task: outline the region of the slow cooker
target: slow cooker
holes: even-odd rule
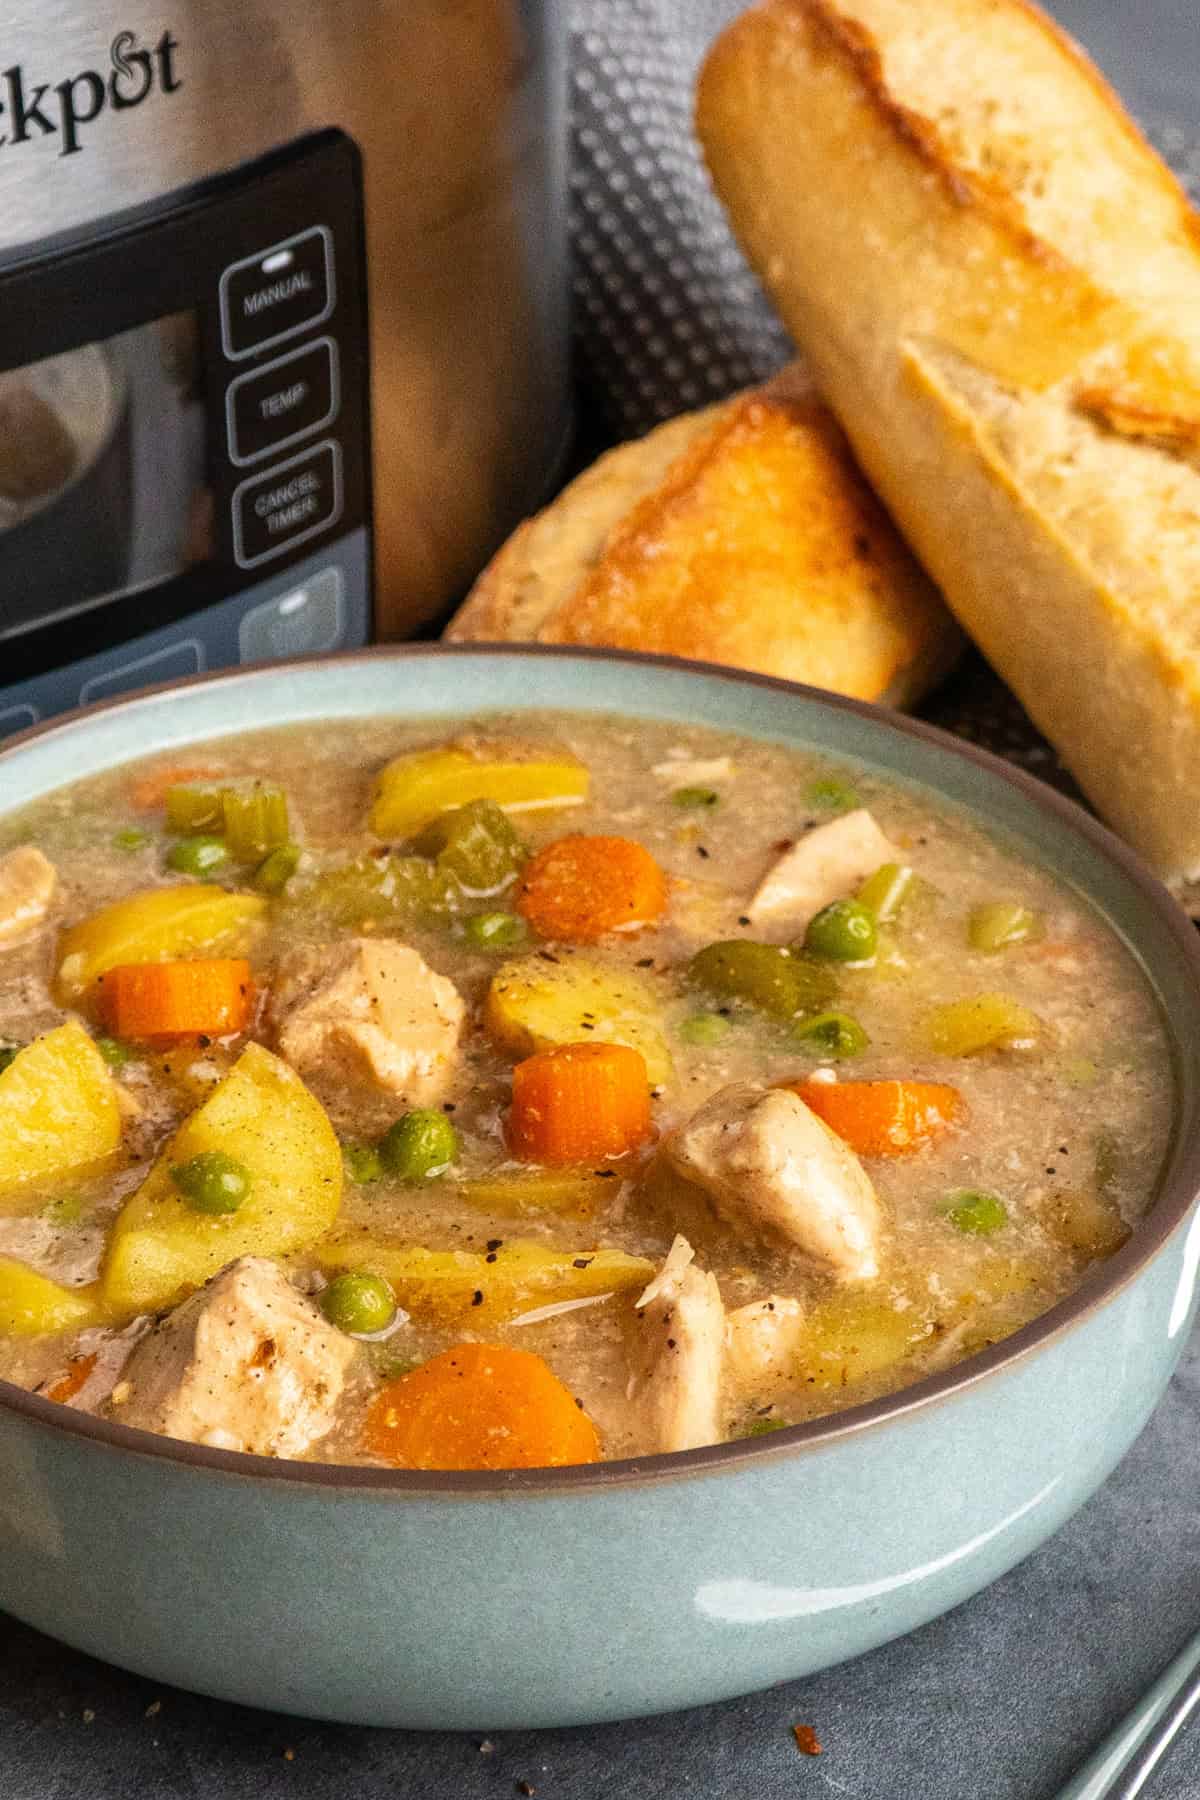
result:
[[[451,604],[501,537],[549,486],[568,436],[563,49],[554,0],[266,0],[111,0],[102,7],[18,0],[0,23],[0,736],[74,705],[214,667],[331,650],[416,632]]]

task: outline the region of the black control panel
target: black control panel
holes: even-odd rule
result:
[[[246,167],[38,250],[37,258],[0,267],[0,369],[39,377],[46,359],[63,358],[65,391],[78,376],[67,353],[86,347],[115,372],[106,439],[43,507],[0,532],[0,690],[183,620],[202,639],[202,614],[355,536],[356,555],[369,587],[369,404],[361,168],[357,148],[341,132],[314,133]],[[170,538],[162,518],[172,506],[180,523],[147,577],[148,526]],[[112,538],[104,574],[94,573],[96,535]],[[171,454],[188,474],[171,476],[181,494],[166,492]]]

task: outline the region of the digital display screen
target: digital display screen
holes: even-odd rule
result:
[[[0,636],[8,636],[113,597],[157,585],[212,556],[212,498],[206,483],[206,433],[196,316],[190,311],[172,314],[106,340],[80,346],[24,367],[0,372]]]

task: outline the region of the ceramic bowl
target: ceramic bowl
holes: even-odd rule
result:
[[[1033,1550],[1097,1488],[1145,1424],[1176,1363],[1193,1313],[1200,1242],[1195,1203],[1200,1183],[1200,967],[1192,925],[1122,846],[1074,806],[995,760],[922,725],[794,686],[659,659],[587,653],[421,647],[237,673],[146,694],[24,737],[0,755],[3,806],[19,806],[81,774],[242,728],[367,716],[420,718],[540,705],[709,724],[858,761],[968,810],[1089,897],[1135,954],[1159,998],[1174,1050],[1178,1088],[1173,1131],[1154,1205],[1129,1243],[1064,1302],[990,1351],[881,1401],[773,1435],[668,1457],[542,1472],[426,1474],[282,1463],[171,1442],[109,1424],[0,1383],[0,1606],[69,1644],[153,1678],[228,1699],[315,1717],[409,1727],[497,1728],[600,1721],[720,1699],[822,1668],[902,1634],[968,1597]]]

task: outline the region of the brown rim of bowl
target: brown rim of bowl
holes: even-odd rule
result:
[[[547,1469],[424,1472],[276,1459],[196,1445],[102,1420],[0,1380],[0,1407],[47,1428],[90,1440],[103,1451],[162,1459],[232,1477],[392,1498],[568,1497],[602,1490],[749,1470],[755,1460],[822,1450],[956,1397],[1064,1336],[1117,1296],[1150,1264],[1184,1222],[1200,1193],[1200,1130],[1181,1143],[1177,1116],[1166,1155],[1175,1163],[1154,1204],[1125,1245],[1069,1295],[1000,1343],[944,1371],[868,1403],[763,1436],[669,1454]],[[288,668],[328,668],[368,660],[497,656],[647,665],[799,697],[836,711],[847,711],[972,763],[1019,790],[1027,800],[1102,854],[1139,893],[1173,940],[1200,1014],[1200,934],[1167,891],[1124,843],[1078,805],[1004,760],[939,728],[884,708],[785,680],[689,659],[633,651],[502,643],[421,643],[375,646],[336,655],[254,665],[157,685],[55,718],[0,743],[0,764],[9,753],[53,732],[76,729],[106,711],[146,704],[167,693],[203,686],[233,685]]]

